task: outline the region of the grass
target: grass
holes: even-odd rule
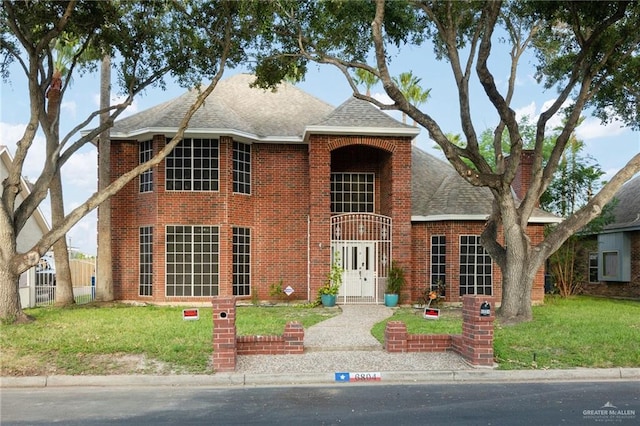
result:
[[[64,309],[50,307],[26,310],[28,314],[36,318],[33,323],[22,325],[0,325],[0,375],[67,374],[114,374],[130,372],[150,373],[211,373],[210,361],[212,350],[212,321],[210,308],[200,308],[199,321],[188,321],[182,320],[182,307],[132,306],[116,304],[110,307],[98,307],[94,305],[85,305]],[[297,320],[307,327],[336,314],[332,311],[321,309],[304,309],[293,307],[238,307],[236,325],[239,335],[254,335],[281,334],[287,321]]]
[[[0,375],[85,374],[131,374],[211,373],[212,329],[211,308],[200,308],[200,321],[183,321],[181,307],[133,306],[115,304],[109,307],[99,307],[89,304],[66,309],[52,308],[39,308],[26,311],[37,320],[25,325],[0,325]],[[532,322],[506,327],[496,322],[494,352],[501,369],[541,369],[586,367],[595,368],[618,367],[640,367],[640,306],[639,302],[580,297],[565,299],[550,297],[543,306],[534,307],[534,318]],[[339,311],[319,308],[279,307],[238,307],[236,324],[239,335],[262,335],[281,334],[287,321],[300,321],[305,328],[334,315]],[[404,308],[396,310],[393,317],[375,325],[371,333],[382,342],[385,324],[389,320],[400,320],[405,322],[410,333],[461,333],[460,309],[442,309],[440,320],[425,320],[419,311]]]

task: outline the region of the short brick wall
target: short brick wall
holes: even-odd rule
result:
[[[283,335],[269,336],[237,336],[235,323],[236,313],[236,297],[215,297],[212,303],[213,309],[213,369],[217,372],[235,371],[237,359],[237,355],[277,355],[304,354],[304,330],[301,322],[290,322],[286,324]]]
[[[444,352],[448,350],[452,350],[460,355],[473,365],[482,366],[493,366],[493,337],[495,313],[494,308],[494,300],[488,297],[463,295],[463,329],[461,335],[427,334],[408,334],[406,324],[400,321],[389,321],[386,326],[385,331],[384,347],[387,352]],[[491,305],[490,316],[480,316],[480,307],[487,300]]]

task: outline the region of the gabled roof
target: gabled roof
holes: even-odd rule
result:
[[[347,134],[389,136],[396,136],[415,137],[420,131],[418,128],[401,123],[368,102],[351,96],[350,98],[330,113],[318,123],[307,126],[306,133],[323,134]]]
[[[475,187],[462,178],[450,164],[430,155],[414,146],[412,152],[412,222],[430,221],[459,220],[486,220],[492,210],[493,195],[489,189],[484,187]],[[534,223],[556,223],[560,220],[557,216],[536,208],[529,222]]]
[[[0,166],[1,164],[0,173],[0,182],[7,178],[13,162],[13,159],[7,147],[3,145],[0,145]],[[42,235],[50,230],[49,225],[39,207],[33,212],[32,218],[36,223]],[[21,194],[18,195],[16,206],[30,194],[30,184],[21,176]],[[18,238],[20,238],[19,234]]]
[[[640,230],[640,176],[637,176],[623,185],[614,196],[618,201],[613,210],[613,214],[615,218],[614,222],[604,227],[605,232]]]
[[[256,77],[245,74],[238,74],[227,79],[221,80],[202,106],[194,115],[189,123],[188,134],[232,135],[237,139],[270,142],[301,142],[305,127],[310,123],[319,122],[335,108],[331,105],[287,83],[282,83],[273,91],[250,87]],[[126,118],[116,121],[111,131],[111,139],[142,139],[157,134],[172,134],[176,132],[186,112],[196,99],[198,94],[198,90],[191,90],[179,97]]]

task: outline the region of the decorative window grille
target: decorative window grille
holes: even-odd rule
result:
[[[233,191],[236,193],[247,194],[251,194],[251,145],[234,141],[233,146]]]
[[[139,190],[141,193],[153,191],[153,169],[151,168],[139,175]],[[139,164],[142,164],[150,160],[153,156],[153,141],[151,140],[140,142],[139,149]]]
[[[333,214],[350,213],[374,213],[374,173],[332,173],[331,178],[331,210]]]
[[[233,227],[233,295],[238,296],[246,296],[251,294],[250,253],[251,244],[250,228]]]
[[[166,296],[190,296],[197,297],[218,295],[219,287],[219,232],[218,227],[202,225],[195,226],[185,225],[168,225],[166,229]]]
[[[183,139],[172,151],[166,159],[166,170],[165,185],[167,191],[217,191],[219,188],[219,147],[217,139]]]
[[[435,235],[431,237],[431,266],[430,270],[431,280],[431,290],[439,291],[440,287],[444,288],[446,273],[446,237],[443,235]]]
[[[139,296],[152,296],[153,292],[153,227],[149,226],[139,227]]]
[[[481,295],[492,295],[492,261],[490,256],[481,245],[479,236],[471,235],[460,235],[460,295],[472,294]]]

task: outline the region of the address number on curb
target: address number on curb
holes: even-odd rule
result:
[[[377,381],[381,381],[381,372],[335,372],[335,382],[362,382]]]

